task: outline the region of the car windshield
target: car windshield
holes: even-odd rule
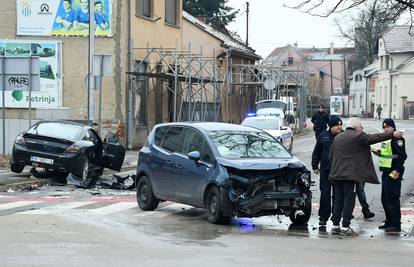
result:
[[[266,130],[279,130],[280,128],[279,124],[279,120],[275,118],[268,118],[264,119],[258,118],[246,118],[242,123],[242,125],[247,126],[253,127]]]
[[[82,131],[82,127],[77,125],[61,123],[57,122],[50,122],[48,123],[41,123],[34,126],[27,131],[29,134],[45,136],[62,139],[71,140],[78,140],[80,137]]]
[[[284,158],[292,158],[291,154],[279,143],[275,139],[265,132],[245,131],[209,131],[209,136],[217,149],[221,157],[229,159],[254,158],[264,158],[268,159],[277,158],[277,159]]]

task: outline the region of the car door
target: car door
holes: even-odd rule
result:
[[[125,155],[125,149],[123,146],[116,142],[107,141],[103,142],[99,136],[94,130],[90,129],[89,132],[91,139],[95,145],[95,149],[97,157],[102,159],[98,163],[99,166],[113,170],[120,171],[122,167],[124,161]],[[100,152],[103,155],[99,155]]]
[[[203,135],[194,128],[188,127],[185,132],[182,144],[181,153],[181,157],[177,164],[176,187],[174,198],[181,202],[197,206],[201,206],[203,202],[203,189],[212,174],[214,158]],[[196,161],[188,158],[188,153],[192,152],[196,151],[200,152],[201,157],[199,161]]]
[[[182,136],[184,129],[182,126],[170,126],[161,141],[155,140],[155,144],[159,142],[159,146],[155,145],[152,153],[152,160],[151,167],[152,173],[151,177],[155,193],[159,198],[167,200],[168,199],[172,200],[174,191],[176,186],[175,183],[175,178],[177,171],[177,165],[176,167],[177,157],[182,157],[177,154],[181,141]],[[156,133],[156,140],[157,138],[157,131]]]

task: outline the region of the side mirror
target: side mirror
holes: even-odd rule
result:
[[[189,153],[188,154],[188,158],[197,162],[200,160],[201,156],[199,151],[193,151]]]
[[[280,130],[288,130],[288,127],[286,126],[282,126],[281,125]]]
[[[117,135],[114,133],[110,133],[106,135],[104,139],[104,143],[113,144],[117,144],[119,143],[119,139]]]

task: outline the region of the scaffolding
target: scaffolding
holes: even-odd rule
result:
[[[223,121],[223,114],[231,112],[227,103],[226,110],[222,110],[223,103],[229,101],[229,97],[237,93],[241,96],[251,97],[253,104],[258,101],[268,99],[278,99],[282,96],[290,96],[294,98],[297,104],[297,111],[295,115],[299,120],[299,129],[303,128],[305,122],[306,98],[308,91],[308,73],[303,70],[286,70],[273,63],[263,62],[252,64],[248,61],[234,64],[231,55],[231,49],[217,56],[215,50],[211,55],[203,54],[203,46],[194,53],[189,43],[187,50],[179,50],[175,48],[134,48],[134,53],[140,55],[141,60],[134,62],[134,71],[129,73],[133,78],[134,107],[138,124],[148,125],[150,111],[148,103],[148,96],[152,94],[156,100],[155,123],[166,121]],[[272,81],[273,88],[265,87],[266,80]],[[163,105],[167,108],[168,119],[163,111]],[[162,103],[166,97],[168,104]]]

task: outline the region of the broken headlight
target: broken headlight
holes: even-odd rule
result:
[[[299,181],[302,185],[306,187],[310,187],[311,181],[311,176],[309,172],[305,172],[300,175]]]

